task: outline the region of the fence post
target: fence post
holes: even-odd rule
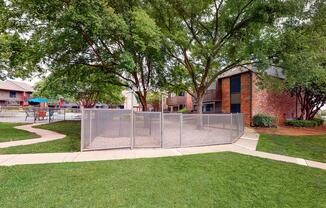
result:
[[[66,111],[66,109],[64,109],[64,122],[66,119],[65,120],[66,115],[65,117]]]
[[[162,149],[163,147],[163,139],[164,135],[163,131],[164,125],[164,115],[162,111],[160,114],[161,117],[160,128],[161,133],[160,131],[161,137],[160,145]]]
[[[182,135],[183,121],[183,115],[184,114],[180,113],[180,139],[179,146],[182,147]]]
[[[51,122],[50,113],[50,109],[48,109],[48,118],[49,124]]]
[[[230,142],[231,144],[233,140],[232,139],[232,124],[233,126],[232,117],[232,113],[230,113]]]
[[[240,135],[240,115],[241,114],[237,113],[237,137],[241,136]]]
[[[134,147],[134,113],[132,108],[131,113],[131,149],[135,148]]]
[[[90,110],[89,113],[89,122],[90,120],[89,124],[90,122],[89,126],[90,124],[89,137],[89,145],[91,145],[92,139],[92,122],[93,110]]]
[[[84,135],[84,118],[85,120],[84,110],[82,110],[81,123],[81,142],[80,146],[81,144],[80,148],[80,151],[83,152],[84,142],[84,138],[85,140]]]

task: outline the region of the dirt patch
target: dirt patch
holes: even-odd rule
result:
[[[254,131],[260,134],[268,134],[287,135],[291,136],[310,135],[319,135],[326,134],[326,125],[321,126],[312,128],[302,128],[286,126],[280,126],[276,128],[250,128]]]

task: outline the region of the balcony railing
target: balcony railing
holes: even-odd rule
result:
[[[210,89],[212,90],[207,90],[204,96],[204,102],[215,101],[220,101],[221,99],[221,93],[216,93],[218,92],[214,89]]]
[[[173,97],[166,98],[168,99],[166,101],[167,105],[172,106],[185,105],[186,103],[186,96],[175,96]]]

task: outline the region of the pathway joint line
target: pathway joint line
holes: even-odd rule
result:
[[[301,165],[308,166],[308,165],[304,159],[300,158],[296,158],[297,162],[297,164]]]

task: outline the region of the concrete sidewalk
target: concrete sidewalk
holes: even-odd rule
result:
[[[137,159],[138,158],[149,158],[162,157],[177,156],[217,152],[232,152],[264,158],[307,166],[326,170],[326,163],[322,163],[313,161],[305,160],[304,159],[256,151],[251,150],[235,145],[231,144],[229,145],[205,146],[201,147],[178,148],[170,149],[137,149],[129,150],[131,149],[109,150],[103,151],[83,152],[61,153],[51,153],[29,154],[0,155],[0,166],[8,166],[26,164],[40,164],[51,163],[74,162],[101,161],[104,160]]]
[[[293,157],[256,151],[259,135],[253,132],[247,132],[233,144],[209,146],[180,148],[164,149],[157,148],[153,149],[137,149],[129,150],[131,149],[108,150],[102,151],[82,152],[58,153],[21,154],[0,155],[0,166],[9,166],[27,164],[41,164],[52,163],[75,162],[82,162],[95,161],[112,160],[146,158],[166,157],[218,152],[231,152],[279,161],[317,168],[326,170],[326,163],[317,162]],[[17,147],[15,144],[24,145],[64,138],[66,136],[64,135],[45,130],[32,128],[33,125],[19,126],[18,128],[36,133],[42,136],[41,138],[14,142],[8,142]]]
[[[31,132],[40,135],[40,138],[32,139],[21,140],[8,142],[4,142],[0,143],[0,148],[4,148],[16,146],[27,145],[44,142],[60,139],[62,139],[66,136],[63,134],[47,130],[41,129],[33,128],[33,126],[42,125],[40,124],[28,124],[30,125],[16,126],[15,128]]]

